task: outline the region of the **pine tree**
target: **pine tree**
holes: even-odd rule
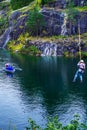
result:
[[[29,16],[27,24],[28,29],[30,34],[33,35],[38,35],[36,36],[40,35],[42,29],[45,24],[44,17],[43,16],[39,11],[37,7],[34,8],[34,9],[29,12]]]
[[[69,26],[70,30],[69,33],[71,36],[72,25],[74,25],[76,21],[76,16],[77,16],[79,12],[78,11],[74,6],[74,2],[73,4],[72,0],[68,0],[68,5],[67,6],[66,13],[68,17],[69,22]]]

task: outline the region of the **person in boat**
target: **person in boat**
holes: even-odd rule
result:
[[[82,60],[81,60],[77,63],[78,69],[75,74],[73,81],[74,83],[76,81],[79,76],[81,83],[83,80],[83,75],[85,68],[85,62]]]
[[[8,64],[5,64],[5,68],[8,70],[13,70],[14,68],[10,63],[6,63]]]

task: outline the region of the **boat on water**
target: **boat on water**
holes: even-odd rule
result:
[[[4,65],[6,66],[2,69],[6,72],[9,73],[14,73],[15,71],[15,67],[10,64],[11,63],[8,63]]]
[[[15,68],[11,69],[4,68],[4,71],[8,73],[14,73],[15,72]]]

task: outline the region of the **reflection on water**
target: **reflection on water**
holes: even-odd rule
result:
[[[12,78],[13,78],[13,73],[7,73],[9,72],[6,73],[7,77]]]
[[[33,118],[36,122],[38,124],[44,127],[45,124],[47,119],[45,118],[48,116],[52,116],[57,115],[59,116],[59,120],[65,125],[66,124],[72,119],[74,114],[79,113],[80,113],[81,117],[81,121],[85,121],[87,120],[86,116],[87,112],[87,88],[86,83],[87,85],[86,76],[86,71],[84,77],[84,81],[82,84],[78,81],[75,83],[72,82],[73,77],[76,70],[76,65],[78,61],[78,59],[68,59],[60,57],[61,58],[55,57],[31,57],[23,55],[12,55],[9,53],[5,51],[1,51],[0,54],[2,60],[0,60],[0,70],[4,65],[5,63],[9,62],[13,63],[16,67],[20,68],[21,66],[22,70],[22,71],[17,70],[14,74],[15,75],[11,75],[4,73],[0,73],[0,120],[1,118],[0,124],[0,128],[7,130],[10,122],[12,127],[15,125],[17,128],[17,130],[24,130],[25,128],[28,124],[28,119],[29,117]]]

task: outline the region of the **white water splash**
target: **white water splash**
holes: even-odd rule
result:
[[[66,13],[63,14],[64,20],[64,21],[61,27],[61,35],[64,36],[67,34],[67,30],[66,26],[67,22],[67,18],[68,18]]]
[[[56,56],[57,54],[57,46],[58,45],[54,44],[49,45],[51,44],[47,44],[45,48],[44,46],[43,54],[42,52],[41,56]]]
[[[55,45],[54,48],[54,52],[53,56],[57,56],[57,45]]]

